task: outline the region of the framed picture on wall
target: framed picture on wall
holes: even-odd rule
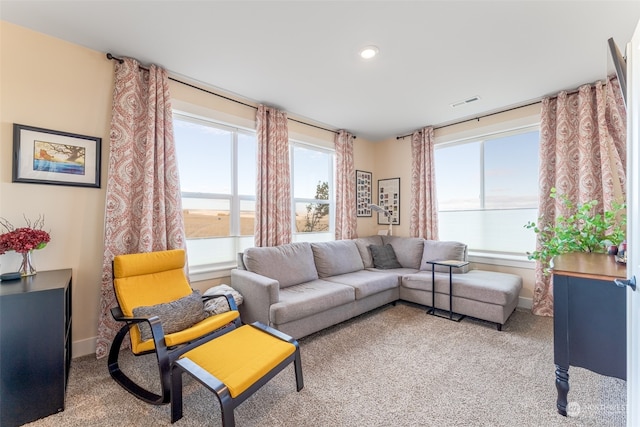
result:
[[[100,188],[101,158],[101,138],[81,135],[29,126],[13,124],[13,169],[12,182],[51,184]]]
[[[356,170],[356,203],[357,217],[372,217],[372,212],[370,206],[372,202],[372,174],[371,172]]]
[[[392,178],[386,179],[378,180],[378,205],[391,214],[387,216],[382,213],[378,213],[378,224],[388,225],[390,223],[393,225],[400,225],[400,178]]]

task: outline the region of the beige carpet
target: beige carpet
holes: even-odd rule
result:
[[[288,367],[235,411],[237,426],[547,426],[624,426],[626,414],[626,382],[601,376],[579,368],[570,368],[570,417],[563,417],[556,413],[552,335],[553,319],[534,316],[524,311],[515,312],[500,333],[493,325],[469,319],[457,323],[427,315],[422,308],[400,303],[395,306],[387,306],[300,340],[305,384],[302,392],[296,393],[293,367]],[[170,410],[168,406],[155,407],[139,401],[115,384],[108,374],[105,361],[89,356],[73,360],[65,411],[30,424],[34,427],[57,426],[170,426]],[[185,376],[184,417],[175,426],[221,426],[219,407],[214,395]],[[135,358],[123,350],[123,357],[131,369],[143,378],[157,376],[152,358],[147,356]]]

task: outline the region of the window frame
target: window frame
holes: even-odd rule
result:
[[[335,159],[335,149],[324,147],[296,139],[289,139],[290,156],[291,214],[291,220],[292,242],[310,242],[335,240]],[[310,198],[296,198],[294,190],[295,186],[295,172],[294,149],[296,147],[317,151],[329,155],[329,198],[326,200]],[[329,204],[329,230],[325,231],[311,232],[296,232],[296,204],[303,203],[308,204],[310,203]],[[307,239],[302,237],[309,237]]]
[[[474,211],[504,211],[520,209],[538,209],[538,205],[534,208],[486,208],[485,197],[485,143],[491,140],[536,131],[540,132],[539,116],[532,116],[515,122],[506,122],[492,126],[488,129],[471,130],[436,139],[434,146],[435,150],[476,142],[480,142],[479,168],[480,180],[480,208],[474,209],[449,209],[443,210],[438,208],[439,219],[440,213]],[[468,255],[471,262],[494,265],[530,269],[535,269],[535,262],[528,259],[526,254],[485,250],[470,249]]]
[[[251,136],[257,141],[256,130],[231,125],[212,118],[199,116],[180,110],[173,109],[173,121],[180,120],[204,126],[220,129],[231,133],[231,193],[181,192],[181,201],[185,198],[193,198],[229,201],[230,223],[229,235],[203,238],[208,240],[223,239],[232,239],[234,250],[230,261],[196,265],[189,265],[189,275],[191,280],[196,281],[225,277],[229,276],[231,269],[237,266],[235,255],[243,249],[242,240],[248,238],[254,239],[254,235],[241,235],[240,214],[240,206],[243,201],[256,202],[255,190],[253,195],[239,194],[239,169],[238,164],[239,158],[238,151],[240,134]]]

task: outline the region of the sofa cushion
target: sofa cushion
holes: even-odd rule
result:
[[[415,274],[404,275],[401,279],[401,286],[406,288],[419,290],[427,292],[431,292],[433,288],[432,281],[432,272],[421,271]],[[447,270],[447,273],[437,272],[435,273],[436,293],[449,294],[449,274]],[[457,296],[456,287],[453,287],[454,291],[454,296]],[[460,276],[454,276],[455,279]]]
[[[388,244],[384,245],[371,245],[369,248],[372,255],[374,268],[379,269],[388,269],[401,268],[402,266],[398,261],[396,257],[395,252],[392,246]]]
[[[454,294],[468,299],[496,304],[505,306],[518,297],[522,288],[522,277],[514,274],[480,270],[473,270],[465,274],[455,276],[453,282],[454,290]]]
[[[319,277],[321,278],[348,273],[364,269],[364,265],[356,244],[353,240],[340,240],[336,241],[311,243],[315,264]]]
[[[315,266],[313,253],[309,242],[299,242],[271,247],[255,247],[246,249],[243,258],[244,264],[247,270],[278,281],[281,289],[290,286],[318,279],[318,274]]]
[[[327,278],[326,280],[351,286],[355,289],[355,300],[364,298],[374,294],[398,287],[399,283],[399,277],[397,274],[364,270],[359,271]]]
[[[373,268],[373,259],[369,247],[371,245],[383,245],[382,236],[376,235],[368,237],[358,238],[354,240],[360,253],[364,266],[364,268]]]
[[[421,260],[422,260],[424,248],[424,239],[420,238],[416,238],[393,236],[382,236],[383,244],[390,244],[394,250],[398,261],[402,267],[419,269]]]
[[[368,271],[393,274],[399,277],[400,278],[405,275],[412,274],[419,272],[420,270],[412,268],[407,268],[401,267],[403,268],[385,269],[367,268],[366,270]]]
[[[279,302],[270,306],[270,319],[273,324],[282,324],[297,320],[346,304],[353,302],[355,299],[355,292],[353,288],[349,286],[320,279],[288,287],[280,291],[280,295]]]
[[[453,276],[452,283],[452,292],[453,296],[497,305],[506,306],[519,296],[522,286],[522,278],[514,274],[480,270],[472,270],[467,273]],[[415,274],[403,276],[402,281],[403,287],[431,292],[432,287],[431,272],[421,272]],[[449,294],[449,279],[448,274],[436,273],[436,293]]]
[[[205,319],[208,315],[205,312],[203,301],[198,291],[194,291],[189,295],[184,297],[170,302],[149,306],[142,306],[133,308],[132,312],[135,317],[147,317],[158,316],[163,328],[165,335],[170,334],[184,330]],[[152,338],[151,328],[148,323],[144,322],[138,324],[141,335],[141,339],[145,341]]]
[[[427,263],[427,261],[446,260],[467,261],[467,245],[461,242],[447,241],[425,240],[424,243],[424,249],[422,258],[419,269],[423,271],[431,271],[432,265]],[[469,270],[468,265],[466,266],[452,269],[452,273],[465,273]],[[435,271],[449,273],[449,267],[445,266],[436,266]]]

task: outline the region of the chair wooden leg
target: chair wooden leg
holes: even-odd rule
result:
[[[170,398],[169,393],[168,386],[166,381],[161,381],[163,393],[159,395],[141,387],[133,381],[126,375],[122,371],[119,366],[118,359],[121,346],[123,341],[129,330],[129,326],[125,325],[119,331],[113,341],[110,349],[107,362],[110,375],[119,385],[132,394],[145,402],[156,405],[160,405],[168,403]]]

